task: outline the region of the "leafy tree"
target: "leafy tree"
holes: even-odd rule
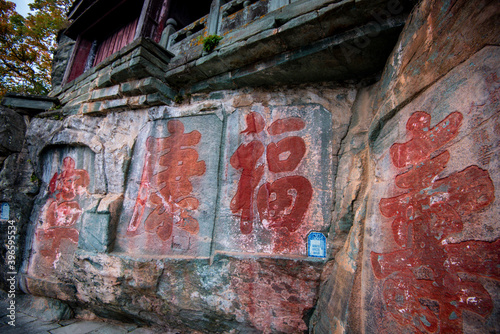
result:
[[[50,89],[52,56],[55,50],[57,33],[66,25],[66,14],[71,4],[72,0],[35,0],[30,6],[31,10],[36,10],[33,14],[28,14],[26,18],[17,13],[13,1],[0,0],[0,97],[9,92],[44,95],[48,93]]]

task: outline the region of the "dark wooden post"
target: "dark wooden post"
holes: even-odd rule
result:
[[[141,37],[142,35],[149,8],[151,1],[152,0],[145,0],[142,8],[140,18],[139,16],[139,21],[137,25],[135,34],[134,39],[135,40]]]
[[[227,1],[221,0],[213,0],[211,6],[210,11],[207,22],[207,29],[208,35],[211,35],[218,34],[219,30],[220,14],[220,7]]]

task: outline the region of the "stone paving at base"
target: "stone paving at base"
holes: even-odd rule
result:
[[[132,324],[127,324],[111,321],[90,321],[74,319],[57,322],[47,322],[19,312],[16,315],[16,326],[14,327],[8,324],[9,319],[4,315],[0,321],[0,333],[5,334],[94,334],[182,334],[178,332],[166,329],[162,329],[146,327],[142,327]]]
[[[120,323],[116,321],[88,320],[74,319],[55,322],[50,322],[39,319],[24,313],[20,310],[16,310],[15,317],[15,326],[9,325],[10,320],[7,309],[8,305],[8,300],[0,300],[0,333],[3,334],[161,334],[185,334],[173,330],[148,327],[142,327],[135,324]]]
[[[5,334],[94,334],[157,334],[161,333],[170,334],[175,334],[179,332],[167,330],[154,329],[147,327],[142,327],[132,324],[126,324],[108,321],[88,321],[75,319],[56,322],[48,322],[17,312],[16,317],[15,327],[8,324],[9,319],[4,315],[0,321],[0,333]]]

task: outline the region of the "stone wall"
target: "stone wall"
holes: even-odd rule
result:
[[[389,60],[380,81],[375,85],[359,92],[353,113],[353,121],[347,137],[343,141],[338,175],[345,175],[346,179],[337,178],[336,192],[343,195],[337,202],[333,228],[341,235],[351,225],[344,243],[325,272],[316,311],[310,329],[315,333],[359,333],[481,333],[498,331],[499,297],[498,243],[500,239],[498,221],[498,153],[499,142],[498,121],[498,27],[495,22],[499,12],[498,4],[491,1],[470,2],[422,1],[412,14]]]
[[[28,151],[25,141],[25,132],[29,123],[29,118],[1,105],[0,108],[0,203],[1,207],[0,232],[0,243],[3,245],[0,250],[0,265],[1,271],[0,288],[11,292],[11,282],[6,280],[14,276],[8,273],[17,273],[21,264],[26,236],[27,222],[31,213],[33,200],[39,189],[39,181],[34,172],[32,164],[29,158]]]
[[[235,90],[193,95],[185,103],[92,116],[85,113],[59,119],[38,117],[33,119],[27,133],[29,150],[43,182],[31,218],[31,254],[24,267],[24,288],[30,293],[88,305],[100,316],[115,315],[146,322],[212,332],[236,329],[246,332],[292,332],[307,329],[309,317],[315,304],[323,263],[322,258],[308,257],[307,238],[310,232],[328,233],[333,202],[332,192],[340,144],[348,128],[351,110],[356,94],[355,88],[319,84],[292,88]]]
[[[499,6],[495,1],[423,0],[415,7],[376,82],[359,80],[351,84],[328,81],[300,84],[292,62],[276,71],[262,71],[266,58],[244,73],[253,75],[250,83],[231,81],[229,72],[211,73],[200,87],[197,77],[188,78],[198,68],[194,65],[182,70],[181,61],[150,41],[139,40],[81,77],[51,92],[64,104],[61,109],[34,117],[28,124],[24,148],[9,149],[2,173],[10,176],[7,164],[10,155],[24,153],[30,167],[21,167],[22,193],[38,195],[23,208],[20,199],[11,212],[32,212],[21,224],[27,229],[27,251],[20,278],[22,288],[31,294],[62,300],[73,307],[93,309],[96,315],[210,333],[455,333],[498,332],[500,311],[499,232],[499,99]],[[375,50],[384,36],[365,33],[349,35],[357,22],[367,28],[380,13],[391,13],[398,3],[378,1],[363,9],[364,1],[307,1],[305,13],[317,13],[289,26],[305,33],[308,22],[321,27],[343,27],[339,13],[365,13],[356,21],[349,21],[337,35],[332,30],[319,54],[304,46],[276,57],[282,60],[297,53],[313,55],[315,71],[324,59],[334,73],[346,61],[352,66]],[[316,231],[327,237],[327,256],[311,257],[307,236]],[[355,58],[332,61],[351,42],[362,36],[369,42]],[[296,12],[304,2],[294,1],[271,17],[302,17]],[[226,59],[223,52],[201,55],[204,65]],[[388,30],[400,25],[401,15],[384,19]],[[28,187],[31,174],[40,179],[40,190]],[[173,79],[183,83],[185,91],[168,86]],[[287,37],[277,29],[271,40]],[[267,86],[253,87],[260,77]],[[220,48],[231,48],[227,39]],[[276,82],[295,82],[287,87]],[[180,67],[167,73],[169,66]],[[369,71],[372,80],[376,66]]]

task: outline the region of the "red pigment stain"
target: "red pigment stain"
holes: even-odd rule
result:
[[[295,117],[289,117],[291,118],[280,119],[274,122],[269,126],[267,130],[270,135],[277,135],[282,134],[288,132],[292,132],[301,130],[305,128],[305,123],[302,119]]]
[[[433,128],[429,128],[430,115],[424,112],[416,112],[410,118],[406,127],[411,140],[405,143],[393,145],[390,150],[392,161],[397,168],[412,165],[411,170],[395,177],[396,186],[409,191],[396,197],[381,199],[379,206],[382,216],[392,219],[392,232],[399,249],[388,253],[371,253],[371,261],[375,277],[383,280],[383,296],[387,312],[402,326],[409,327],[428,333],[462,333],[462,312],[466,310],[487,317],[493,309],[492,298],[477,279],[464,279],[461,275],[484,276],[500,280],[500,239],[494,242],[472,241],[450,244],[446,242],[446,238],[463,230],[462,217],[486,208],[494,201],[494,186],[488,172],[476,166],[470,166],[445,178],[439,179],[438,175],[445,169],[450,157],[448,150],[430,159],[431,154],[455,137],[458,133],[463,116],[455,111]]]
[[[259,141],[253,141],[249,143],[240,145],[237,150],[230,159],[230,165],[234,168],[242,171],[237,191],[231,202],[230,207],[233,213],[241,212],[240,229],[243,234],[248,234],[252,232],[253,214],[253,193],[264,173],[264,166],[260,165],[256,167],[257,162],[264,152],[264,145]]]
[[[430,123],[431,117],[428,113],[421,111],[413,113],[408,121],[406,127],[408,136],[413,138],[407,142],[402,144],[396,143],[390,149],[390,154],[394,165],[399,168],[420,162],[428,158],[435,151],[454,138],[458,133],[463,118],[462,114],[458,112],[454,112],[449,115],[442,121],[435,126],[431,128]]]
[[[270,222],[269,226],[273,228],[285,227],[291,232],[296,231],[300,225],[311,200],[313,191],[310,183],[305,177],[299,176],[289,176],[277,180],[272,183],[265,183],[259,189],[257,200],[258,211],[261,219],[265,219]]]
[[[253,230],[255,202],[254,204],[255,191],[264,174],[265,164],[256,165],[265,152],[268,170],[272,173],[292,172],[296,170],[306,153],[306,145],[303,139],[297,136],[289,136],[275,143],[270,143],[266,148],[260,140],[255,140],[239,146],[230,159],[231,166],[238,170],[242,170],[237,191],[230,204],[231,211],[240,216],[240,231],[244,234],[250,234]],[[260,219],[267,221],[267,227],[279,230],[283,227],[287,228],[290,232],[296,231],[300,226],[311,201],[313,189],[308,179],[302,176],[284,176],[271,183],[265,183],[259,188],[256,201]],[[275,120],[267,129],[269,135],[275,135],[302,130],[305,126],[304,120],[296,117]],[[245,118],[247,127],[241,134],[258,134],[265,130],[265,121],[263,116],[252,111]]]
[[[265,121],[263,117],[259,114],[255,112],[250,112],[252,113],[247,114],[245,119],[247,127],[246,129],[241,132],[241,133],[250,134],[256,134],[262,132],[265,126]]]
[[[194,235],[199,232],[199,222],[192,216],[192,212],[198,208],[200,201],[191,195],[193,188],[190,178],[196,176],[201,176],[205,174],[206,166],[204,161],[198,161],[198,153],[195,147],[199,144],[201,137],[200,132],[194,131],[184,134],[184,125],[180,121],[172,120],[167,123],[167,127],[170,137],[159,138],[149,137],[146,144],[146,152],[140,187],[131,221],[127,229],[129,237],[135,235],[142,221],[146,207],[153,209],[144,220],[144,227],[147,232],[156,233],[161,240],[166,241],[171,237],[174,225]]]
[[[302,318],[305,311],[313,307],[316,294],[317,283],[312,278],[316,276],[311,268],[303,267],[298,268],[293,264],[295,270],[300,270],[301,275],[295,277],[285,274],[280,266],[268,263],[263,265],[255,261],[241,261],[231,279],[231,288],[237,294],[236,305],[236,312],[241,314],[261,333],[301,333],[307,330],[307,326]]]
[[[75,244],[78,244],[79,234],[78,230],[73,227],[80,216],[82,212],[79,203],[75,200],[76,196],[85,192],[90,182],[90,178],[88,172],[82,169],[75,169],[75,161],[70,157],[64,157],[63,164],[60,173],[56,172],[49,183],[49,199],[44,214],[46,223],[43,228],[39,228],[35,233],[40,254],[53,264],[60,255],[60,247],[62,240],[66,239]]]
[[[267,147],[267,157],[268,167],[271,172],[276,173],[295,170],[304,156],[306,151],[306,145],[303,139],[295,136],[291,136],[283,139],[276,143],[270,143]]]

